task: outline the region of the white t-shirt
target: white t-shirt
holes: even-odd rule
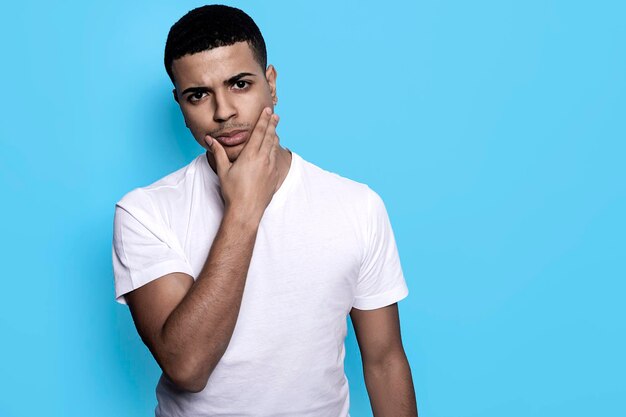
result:
[[[284,182],[274,195],[261,220],[246,281],[240,310],[230,344],[211,375],[205,389],[198,393],[180,391],[163,373],[156,388],[158,403],[155,411],[156,417],[224,416],[349,417],[349,391],[344,365],[347,317],[352,307],[364,310],[379,308],[395,303],[408,295],[390,222],[382,199],[367,186],[319,168],[292,151],[292,162]],[[203,152],[189,164],[148,186],[131,190],[115,205],[113,259],[116,301],[126,304],[124,294],[168,273],[184,272],[196,279],[203,266],[223,215],[223,205],[219,192],[219,180]]]

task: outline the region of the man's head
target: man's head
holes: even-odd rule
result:
[[[257,26],[249,16],[239,9],[221,5],[210,5],[191,10],[171,27],[166,43],[164,63],[169,76],[174,85],[174,98],[179,104],[187,126],[199,144],[208,150],[204,138],[208,134],[217,139],[224,147],[230,160],[234,161],[247,141],[263,108],[272,107],[276,102],[276,72],[272,64],[266,68],[266,49],[264,40]],[[248,131],[243,142],[235,144],[220,140],[220,136],[227,135],[238,130]]]

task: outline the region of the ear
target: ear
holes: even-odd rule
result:
[[[270,64],[267,68],[265,72],[266,79],[270,88],[270,93],[272,97],[273,103],[276,104],[278,99],[276,89],[276,84],[277,72],[275,68]]]
[[[179,103],[176,91],[176,89],[175,87],[172,91],[174,98],[174,100],[178,103]]]

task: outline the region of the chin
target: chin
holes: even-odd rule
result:
[[[231,163],[235,161],[239,156],[244,147],[245,143],[241,144],[234,147],[230,147],[230,149],[225,148],[228,158]]]

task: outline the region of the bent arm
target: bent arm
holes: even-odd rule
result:
[[[248,219],[234,210],[226,210],[204,265],[196,281],[187,274],[176,273],[156,280],[127,294],[126,297],[138,331],[163,371],[173,383],[185,390],[198,392],[205,388],[210,375],[227,348],[237,320],[257,232],[260,221]]]
[[[262,112],[251,136],[235,162],[231,163],[223,147],[214,139],[210,147],[214,156],[224,202],[224,215],[204,265],[195,282],[191,276],[181,273],[168,274],[128,293],[126,298],[140,335],[169,379],[184,390],[198,392],[204,389],[212,372],[226,350],[232,336],[239,312],[248,271],[259,226],[264,212],[276,190],[280,186],[277,159],[280,147],[274,131],[279,117],[271,115],[271,109]]]

